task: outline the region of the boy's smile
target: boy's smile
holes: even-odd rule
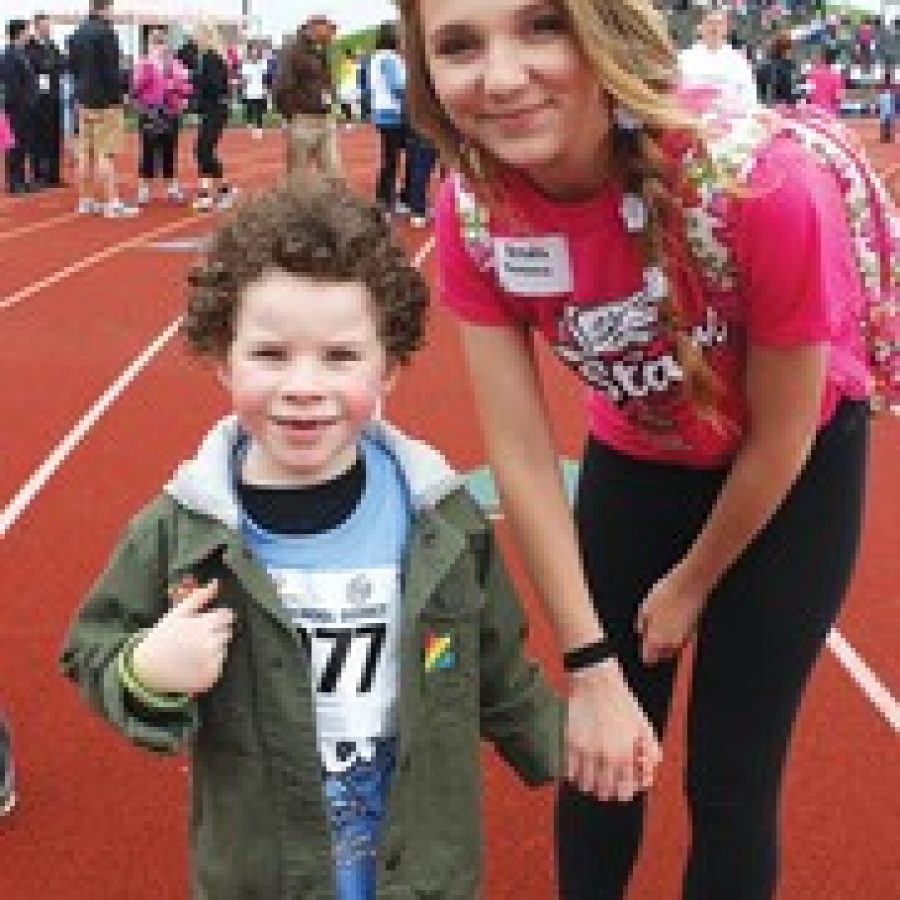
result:
[[[326,481],[346,471],[355,462],[359,433],[376,412],[382,398],[392,385],[394,378],[378,334],[371,297],[364,285],[353,282],[320,281],[274,269],[245,289],[235,321],[235,334],[220,374],[231,394],[234,411],[252,440],[241,476],[252,484],[308,485]]]

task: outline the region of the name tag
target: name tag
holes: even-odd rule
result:
[[[569,295],[573,289],[572,269],[566,240],[561,234],[541,237],[519,238],[494,238],[495,267],[500,284],[507,292],[527,296]]]

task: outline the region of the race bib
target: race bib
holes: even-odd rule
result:
[[[38,74],[38,88],[41,93],[48,93],[51,89],[51,82],[50,75],[46,73]]]
[[[284,604],[310,656],[319,738],[324,741],[354,741],[393,735],[397,689],[399,616],[399,573],[395,567],[380,567],[343,572],[307,572],[296,570],[274,570],[272,574]]]
[[[519,238],[494,238],[495,269],[501,286],[510,293],[526,296],[553,296],[570,294],[573,289],[573,274],[566,240],[561,234],[541,237]]]

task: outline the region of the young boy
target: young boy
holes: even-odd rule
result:
[[[191,834],[194,896],[215,899],[476,897],[480,872],[479,734],[489,739],[529,785],[547,782],[559,771],[562,706],[523,652],[525,624],[484,517],[439,453],[379,420],[380,404],[422,337],[427,288],[399,251],[377,211],[333,182],[279,188],[252,201],[218,231],[205,264],[192,274],[185,330],[193,349],[215,362],[236,414],[215,426],[192,461],[183,464],[158,498],[135,518],[74,622],[61,657],[63,672],[81,685],[91,704],[137,745],[169,753],[187,747],[192,763]]]

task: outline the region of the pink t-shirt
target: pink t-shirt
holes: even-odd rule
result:
[[[479,263],[461,235],[452,179],[443,184],[436,212],[440,288],[444,302],[465,322],[494,326],[524,323],[541,332],[558,353],[589,385],[589,428],[596,438],[633,457],[704,467],[725,464],[735,453],[747,418],[743,382],[747,344],[778,348],[825,343],[830,345],[828,374],[820,421],[828,421],[842,395],[865,397],[865,366],[857,318],[863,293],[846,230],[843,201],[832,176],[789,138],[776,138],[759,153],[747,194],[733,201],[726,228],[742,281],[739,292],[726,293],[707,288],[691,265],[676,267],[671,274],[697,340],[724,389],[717,422],[704,417],[682,389],[682,374],[670,339],[659,331],[655,301],[648,299],[640,254],[621,217],[621,190],[612,187],[586,202],[558,203],[547,199],[522,177],[508,177],[500,187],[503,203],[492,212],[493,261],[505,271],[503,287],[494,267]]]
[[[837,113],[839,109],[839,104],[843,87],[843,76],[826,65],[820,65],[813,66],[808,75],[808,80],[810,87],[808,98],[810,103],[833,113]]]

